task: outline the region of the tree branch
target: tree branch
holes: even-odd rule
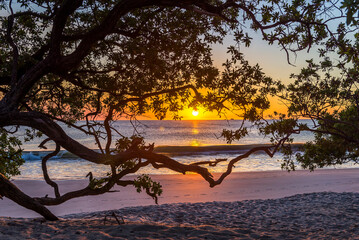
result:
[[[54,122],[45,115],[37,112],[11,112],[5,115],[0,115],[0,126],[4,127],[6,126],[19,125],[31,127],[40,131],[62,147],[72,153],[84,159],[94,163],[108,165],[118,165],[124,162],[137,156],[133,151],[128,151],[108,156],[104,155],[86,147],[75,140],[68,136],[58,124]]]
[[[13,26],[14,24],[14,14],[12,6],[12,0],[9,1],[9,6],[11,13],[9,17],[8,18],[8,22],[6,34],[6,38],[13,51],[12,68],[11,81],[11,85],[14,86],[17,81],[18,67],[18,63],[19,53],[18,48],[13,39],[11,35]]]
[[[0,196],[3,196],[8,198],[20,205],[28,209],[30,209],[36,212],[45,217],[45,219],[53,221],[59,219],[54,215],[45,207],[40,203],[34,199],[25,194],[4,176],[0,173]]]
[[[52,152],[45,156],[42,160],[42,169],[44,178],[47,184],[48,184],[54,188],[55,195],[56,197],[60,197],[59,188],[56,182],[52,181],[49,176],[48,174],[47,167],[47,162],[50,158],[55,156],[59,153],[60,149],[60,147],[57,143],[55,151]],[[51,139],[49,138],[47,139],[46,139],[38,146],[46,149],[47,148],[43,145]]]

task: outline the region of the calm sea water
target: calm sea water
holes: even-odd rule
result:
[[[130,136],[134,134],[140,134],[145,137],[146,143],[154,143],[158,147],[157,151],[162,152],[183,163],[190,163],[198,161],[211,160],[219,158],[226,158],[229,160],[237,156],[257,144],[262,144],[269,143],[269,139],[265,138],[258,134],[257,128],[250,128],[249,136],[238,142],[233,143],[229,146],[224,139],[219,137],[223,128],[236,130],[242,123],[240,120],[232,120],[228,121],[222,120],[170,121],[164,121],[146,120],[140,122],[132,123],[129,121],[116,121],[113,125],[119,132],[125,136]],[[48,161],[48,168],[50,177],[54,179],[84,179],[88,172],[92,172],[96,177],[105,176],[110,170],[108,166],[95,165],[81,159],[63,150],[57,156]],[[38,146],[43,139],[36,139],[31,142],[24,143],[23,147],[25,151],[23,156],[26,162],[21,168],[21,175],[13,178],[15,179],[43,179],[41,168],[41,160],[47,153],[39,149]],[[237,163],[234,172],[257,171],[280,170],[282,155],[278,154],[272,158],[263,153],[257,153]],[[98,148],[92,138],[72,128],[66,129],[69,135],[88,147],[94,149]],[[164,169],[155,169],[147,167],[138,172],[140,174],[144,173],[153,174],[170,174],[175,172]],[[313,139],[313,135],[309,133],[306,133],[295,136],[294,143],[303,143]],[[226,162],[222,163],[210,170],[213,172],[223,172],[226,168]],[[49,149],[54,149],[54,144],[50,143],[46,145]],[[20,129],[19,136],[24,133],[24,129]],[[356,167],[349,164],[343,167]],[[309,124],[311,123],[307,120],[300,120]],[[120,137],[115,134],[114,139]]]

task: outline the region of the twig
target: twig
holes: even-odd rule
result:
[[[120,225],[125,224],[124,218],[121,216],[120,215],[121,220],[122,221],[120,221],[115,213],[116,212],[113,212],[109,215],[107,215],[109,214],[105,215],[104,220],[104,225],[106,224],[107,218],[107,217],[111,217],[111,216],[115,218],[115,219],[119,226]]]
[[[212,167],[216,166],[219,162],[227,161],[227,158],[222,158],[224,159],[215,159],[215,161],[204,161],[192,163],[189,165],[203,165],[207,164]]]

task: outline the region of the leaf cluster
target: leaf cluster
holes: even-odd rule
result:
[[[106,184],[109,180],[109,178],[103,178],[99,179],[95,178],[91,178],[88,187],[93,190],[102,188],[104,184]]]
[[[19,167],[24,163],[24,159],[22,157],[21,141],[15,137],[9,136],[9,135],[5,129],[1,128],[0,131],[0,172],[8,178],[12,176],[19,175],[20,173]]]
[[[145,189],[147,194],[151,195],[153,198],[157,199],[157,197],[161,195],[163,191],[162,189],[162,185],[161,184],[157,182],[152,180],[150,176],[146,174],[143,174],[139,176],[134,180],[134,188],[135,186],[136,190],[138,193],[142,192],[143,189]]]

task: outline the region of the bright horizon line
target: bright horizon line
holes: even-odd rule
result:
[[[165,119],[161,120],[157,119],[137,119],[135,120],[142,121],[239,121],[244,119],[177,119],[179,120],[173,119]],[[131,121],[131,119],[115,119],[117,120],[112,120],[115,121]],[[276,118],[266,118],[263,120],[279,120]],[[309,118],[299,118],[299,120],[312,120]],[[104,121],[104,119],[97,119],[99,120],[94,120],[97,121]],[[78,120],[81,121],[87,121],[85,120]]]

